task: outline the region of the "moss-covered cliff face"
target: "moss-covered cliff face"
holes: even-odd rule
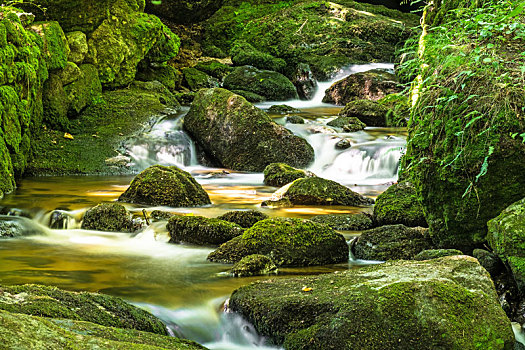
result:
[[[487,231],[486,222],[496,216],[508,205],[525,196],[524,178],[525,168],[525,121],[523,114],[525,92],[521,70],[525,63],[522,53],[525,35],[525,19],[517,1],[505,2],[496,0],[479,7],[470,2],[435,2],[428,5],[423,18],[423,34],[411,47],[416,58],[404,65],[406,70],[417,77],[412,86],[412,107],[405,167],[420,196],[434,242],[441,247],[462,249],[468,251],[484,242]]]

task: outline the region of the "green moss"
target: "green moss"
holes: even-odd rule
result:
[[[102,203],[88,210],[83,216],[81,228],[88,230],[94,230],[114,232],[132,232],[134,227],[131,215],[124,206],[116,203]]]
[[[50,70],[65,68],[70,51],[66,37],[59,23],[55,21],[49,22],[37,22],[32,25],[31,29],[43,37],[43,48],[42,52],[48,68]]]
[[[218,219],[228,221],[239,225],[244,228],[249,228],[253,226],[256,222],[270,218],[265,214],[255,210],[249,210],[245,211],[237,210],[235,211],[231,211],[224,214],[216,218]]]
[[[268,113],[271,114],[283,114],[298,113],[302,112],[300,110],[290,106],[283,104],[281,105],[273,105],[268,109]]]
[[[178,243],[182,242],[203,245],[218,245],[226,242],[242,234],[243,230],[239,225],[219,219],[212,219],[199,216],[172,216],[169,220],[167,226],[170,238],[170,243]]]
[[[344,132],[354,132],[359,131],[364,129],[367,125],[359,119],[355,117],[340,116],[326,124],[329,126],[342,128]]]
[[[69,102],[60,77],[56,74],[50,74],[49,78],[45,83],[43,89],[43,94],[44,116],[43,123],[47,126],[57,130],[68,130],[69,126],[69,119],[67,118],[67,114],[69,107]]]
[[[79,115],[88,105],[101,98],[102,94],[102,86],[98,74],[98,72],[95,66],[88,64],[82,64],[79,69],[81,74],[78,80],[64,87],[64,91],[66,92],[69,105],[68,111],[68,115],[75,117]]]
[[[140,68],[136,76],[136,80],[147,81],[152,81],[156,80],[161,83],[171,91],[181,88],[182,80],[183,76],[181,72],[175,68],[167,64],[161,64],[163,65],[152,67],[151,66]]]
[[[244,277],[265,275],[277,273],[277,268],[271,259],[266,256],[258,254],[253,254],[255,255],[250,255],[243,258],[235,264],[230,271],[235,277]]]
[[[269,54],[257,50],[251,45],[242,41],[236,41],[230,51],[232,62],[235,66],[240,66],[249,65],[260,69],[280,72],[284,72],[286,65],[286,60],[276,58]]]
[[[267,166],[264,170],[264,184],[271,186],[281,187],[285,185],[298,179],[303,178],[314,176],[312,173],[299,169],[294,168],[284,163],[272,163]]]
[[[419,201],[419,198],[413,185],[407,181],[403,181],[391,186],[377,198],[374,208],[374,219],[378,225],[401,224],[408,226],[419,226],[426,227],[428,226],[425,219],[423,209]]]
[[[219,83],[217,79],[210,76],[209,75],[194,68],[184,68],[182,71],[186,85],[193,91],[196,91],[200,89],[218,87]]]
[[[201,71],[222,81],[226,75],[227,76],[232,70],[233,68],[216,60],[210,60],[212,61],[200,62],[194,67]]]
[[[68,60],[73,62],[77,64],[81,64],[88,52],[88,47],[86,34],[80,31],[75,31],[67,33],[66,32],[66,36],[70,50],[69,57],[68,55]]]
[[[362,213],[357,214],[334,214],[320,215],[310,218],[311,221],[327,225],[333,229],[338,230],[352,231],[359,230],[366,230],[372,228],[373,224],[372,220],[369,215]]]
[[[243,97],[248,101],[252,103],[256,103],[265,101],[266,99],[262,96],[255,93],[243,90],[230,90],[234,93]]]
[[[462,255],[464,254],[460,251],[455,249],[428,249],[420,252],[412,259],[417,260],[426,260],[435,259],[447,256]]]

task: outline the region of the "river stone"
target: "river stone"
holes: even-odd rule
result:
[[[381,349],[414,349],[423,350],[446,349],[513,349],[515,341],[511,324],[499,304],[497,295],[489,275],[474,258],[466,256],[453,256],[426,261],[397,261],[311,277],[264,280],[241,287],[231,294],[229,306],[232,311],[241,313],[255,328],[259,334],[269,337],[275,344],[284,344],[284,349],[349,349],[358,350]]]
[[[354,117],[348,117],[340,116],[326,124],[329,126],[342,128],[344,132],[354,132],[364,130],[367,125],[358,119]]]
[[[30,219],[23,217],[7,215],[0,215],[0,238],[22,237],[27,236],[40,235],[45,234],[45,230]]]
[[[219,87],[219,82],[216,78],[212,77],[205,73],[194,68],[185,68],[181,71],[184,76],[184,80],[186,84],[192,91],[196,91],[200,89]]]
[[[360,99],[366,99],[375,101],[380,99],[391,93],[396,93],[402,90],[395,75],[384,70],[375,69],[369,71],[350,75],[343,79],[334,83],[330,88],[326,90],[325,96],[323,102],[328,103],[332,103],[343,106],[352,101]]]
[[[74,221],[74,217],[69,213],[66,211],[60,210],[56,209],[58,210],[55,210],[50,213],[49,222],[49,227],[52,229],[66,229],[70,228],[69,225],[70,222]]]
[[[447,256],[462,255],[464,254],[460,251],[456,249],[428,249],[420,252],[412,259],[415,260],[426,260],[435,259]]]
[[[179,243],[183,242],[201,245],[219,245],[226,242],[243,233],[243,229],[238,225],[227,221],[199,216],[182,216],[174,215],[168,221],[167,228],[170,238],[169,243]]]
[[[259,276],[264,275],[273,274],[277,273],[277,267],[270,258],[264,255],[257,254],[253,254],[245,257],[236,263],[234,265],[230,271],[235,277],[240,277]]]
[[[350,231],[361,230],[365,230],[370,229],[374,226],[372,220],[369,215],[362,213],[357,214],[334,214],[320,215],[310,218],[311,221],[327,225],[333,229],[338,230]]]
[[[509,206],[496,217],[488,222],[488,231],[487,240],[490,246],[499,257],[509,268],[521,292],[525,292],[525,197]]]
[[[250,228],[244,231],[243,235],[223,244],[216,250],[208,255],[208,260],[217,262],[230,263],[236,263],[246,256],[254,254],[260,254],[265,255],[272,259],[277,266],[309,266],[339,263],[348,261],[348,246],[343,236],[337,233],[325,225],[315,223],[308,220],[285,218],[275,218],[260,221]]]
[[[428,233],[428,229],[418,227],[414,228],[410,228],[403,225],[387,225],[365,231],[358,237],[353,246],[353,253],[357,259],[383,261],[401,259],[413,259],[419,252],[432,248],[432,242]]]
[[[298,167],[306,167],[314,158],[314,150],[304,139],[294,135],[288,130],[272,121],[268,115],[248,102],[242,97],[224,89],[217,88],[198,91],[190,110],[184,119],[184,127],[203,149],[210,158],[218,162],[221,166],[236,170],[262,172],[269,163],[282,162]]]
[[[298,115],[292,115],[286,117],[286,122],[292,124],[305,124],[305,119]]]
[[[374,219],[378,226],[397,224],[402,224],[406,226],[415,226],[428,227],[424,214],[422,206],[420,203],[419,198],[413,185],[407,181],[403,181],[392,185],[387,190],[377,197],[374,209]]]
[[[389,109],[378,103],[378,102],[366,99],[362,99],[349,102],[346,105],[339,113],[340,117],[351,117],[356,118],[367,126],[376,127],[383,127],[390,126],[387,116],[389,112]]]
[[[236,90],[230,90],[234,93],[243,97],[248,101],[252,103],[257,103],[265,101],[265,98],[262,96],[255,93],[243,90],[239,90],[235,89]]]
[[[244,228],[248,228],[252,227],[255,223],[269,218],[267,214],[254,210],[249,210],[245,211],[239,210],[234,211],[230,211],[216,218],[218,219],[228,221],[236,224]]]
[[[157,318],[148,312],[125,302],[119,298],[107,295],[85,292],[71,292],[59,289],[55,287],[38,285],[17,285],[13,286],[0,286],[0,310],[4,310],[9,312],[54,318],[92,322],[104,326],[139,330],[164,335],[168,334],[165,325]]]
[[[260,70],[251,66],[242,66],[234,69],[224,80],[224,88],[231,90],[244,90],[263,96],[265,99],[279,101],[293,99],[298,97],[295,86],[292,83],[287,77],[280,73],[267,70]]]
[[[63,69],[59,70],[57,74],[61,80],[62,84],[64,86],[73,82],[80,78],[82,74],[79,67],[74,63],[68,61],[64,67]]]
[[[102,203],[88,210],[84,215],[82,222],[81,228],[87,230],[93,230],[113,232],[131,232],[135,229],[131,215],[122,204],[115,203]]]
[[[90,322],[78,321],[67,319],[55,319],[31,316],[0,311],[0,343],[7,349],[87,349],[110,350],[119,349],[142,350],[167,349],[178,350],[183,349],[190,350],[207,349],[194,342],[173,337],[135,330],[101,326]]]
[[[270,186],[281,187],[300,178],[314,177],[316,175],[311,172],[295,168],[288,165],[284,163],[272,163],[267,166],[264,170],[264,184]]]
[[[283,104],[281,105],[273,105],[268,109],[268,113],[273,114],[283,114],[298,113],[302,112],[300,110],[290,106]]]
[[[221,81],[233,70],[233,68],[216,60],[210,60],[212,61],[200,62],[193,68],[199,69],[198,70],[218,79]]]
[[[118,200],[123,202],[134,203],[149,205],[162,205],[174,207],[192,207],[206,205],[211,203],[208,195],[202,187],[190,174],[174,166],[167,167],[159,165],[155,165],[146,169],[136,176],[131,183],[128,189],[120,196]]]

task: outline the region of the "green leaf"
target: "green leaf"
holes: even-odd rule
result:
[[[523,2],[519,4],[514,10],[509,13],[508,17],[514,17],[521,14],[525,9],[525,2]]]

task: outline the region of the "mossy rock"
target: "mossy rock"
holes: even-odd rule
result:
[[[88,49],[87,38],[86,34],[80,31],[66,32],[66,36],[70,50],[69,57],[68,55],[68,60],[77,64],[81,64],[88,53]]]
[[[257,254],[253,254],[245,257],[236,263],[235,263],[230,272],[234,277],[243,277],[258,276],[272,274],[277,274],[277,267],[270,258],[264,255]]]
[[[262,96],[252,92],[243,90],[230,90],[234,93],[243,97],[248,101],[252,103],[256,103],[265,101],[266,99]]]
[[[291,183],[287,189],[283,188],[278,192],[282,192],[277,201],[285,200],[292,205],[330,205],[353,206],[363,206],[370,205],[374,203],[373,199],[365,197],[334,181],[316,177],[298,179]],[[273,200],[271,200],[266,203],[271,205]]]
[[[219,83],[217,79],[210,76],[209,75],[194,68],[184,68],[182,71],[186,85],[193,91],[196,91],[200,89],[219,87]]]
[[[48,22],[36,22],[31,26],[31,30],[41,35],[43,40],[43,56],[49,70],[61,69],[65,67],[68,60],[70,49],[64,32],[58,22],[54,21]]]
[[[194,68],[209,75],[218,79],[221,81],[233,70],[233,68],[216,60],[210,60],[212,61],[199,62]]]
[[[291,76],[291,82],[295,85],[300,98],[303,100],[309,100],[313,99],[318,88],[317,80],[316,80],[312,71],[310,65],[303,63],[299,63]]]
[[[259,211],[253,210],[249,210],[245,211],[241,210],[234,211],[230,211],[216,218],[218,219],[228,221],[236,224],[244,228],[250,228],[256,223],[262,220],[269,219],[268,215],[265,214]]]
[[[400,92],[401,88],[395,75],[384,70],[375,69],[365,72],[352,74],[341,80],[336,82],[326,91],[323,102],[328,103],[332,103],[343,106],[354,100],[366,99],[376,101],[390,94]]]
[[[195,98],[196,94],[195,92],[184,92],[175,94],[177,100],[181,105],[186,106],[190,106]]]
[[[369,215],[362,213],[358,214],[328,214],[315,216],[309,219],[314,222],[327,225],[333,229],[338,230],[351,231],[372,229],[373,225],[372,220]]]
[[[510,272],[513,276],[521,292],[525,291],[525,198],[512,204],[504,210],[495,218],[488,222],[488,231],[487,240],[489,245],[501,260],[510,268]]]
[[[201,245],[219,245],[241,235],[243,231],[242,227],[234,223],[218,219],[212,219],[199,216],[172,216],[169,220],[167,226],[170,238],[170,243],[189,243]]]
[[[170,218],[176,214],[160,210],[153,210],[150,214],[150,216],[153,220],[158,221],[166,221]]]
[[[84,292],[70,292],[53,287],[38,285],[17,285],[15,286],[2,286],[0,290],[0,309],[13,313],[90,322],[107,327],[114,327],[139,330],[164,335],[168,334],[165,325],[158,319],[146,311],[125,302],[119,298],[107,295]]]
[[[352,249],[354,254],[357,259],[381,261],[403,259],[412,259],[423,250],[427,250],[432,248],[432,242],[428,233],[428,229],[418,227],[414,228],[410,228],[403,225],[387,225],[365,231],[354,242]]]
[[[376,101],[386,109],[386,122],[387,126],[406,127],[410,118],[410,103],[407,94],[401,93],[390,94]]]
[[[81,228],[87,230],[93,230],[115,232],[131,232],[135,229],[131,215],[123,205],[115,203],[103,203],[87,210],[83,217]]]
[[[402,224],[408,226],[415,226],[428,227],[421,204],[417,195],[415,187],[408,181],[403,181],[389,187],[387,190],[377,197],[374,209],[374,219],[378,226],[396,224]]]
[[[357,118],[353,117],[340,116],[335,119],[327,123],[328,126],[337,127],[343,129],[343,131],[348,132],[355,132],[363,130],[367,125]]]
[[[265,112],[255,107],[244,98],[227,90],[218,88],[216,89],[202,90],[197,93],[190,110],[184,119],[184,128],[196,141],[202,148],[208,157],[224,167],[237,170],[262,172],[269,163],[284,162],[296,167],[305,167],[313,160],[314,156],[313,148],[303,139],[294,135],[288,130],[272,121]]]
[[[309,266],[339,263],[348,261],[348,246],[343,236],[335,232],[327,226],[315,223],[308,220],[277,218],[259,221],[252,227],[244,231],[243,235],[223,244],[208,256],[208,260],[217,262],[230,263],[236,263],[246,256],[254,254],[260,254],[265,255],[272,259],[277,266]]]
[[[305,119],[300,116],[296,115],[291,115],[293,116],[287,116],[286,118],[286,122],[292,124],[305,124]]]
[[[64,86],[73,82],[80,78],[82,74],[79,67],[75,63],[68,61],[64,67],[60,70],[58,72],[58,76],[60,77],[61,81]]]
[[[177,23],[186,24],[199,22],[207,19],[216,11],[220,8],[223,3],[223,0],[163,0],[159,2],[152,0],[146,0],[146,11],[150,13],[155,14],[162,18],[168,19],[172,22]]]
[[[69,100],[60,78],[57,74],[50,74],[50,75],[46,82],[44,83],[42,101],[44,108],[44,117],[43,121],[45,125],[57,130],[68,130],[69,126],[69,120],[67,116],[69,108]]]
[[[183,76],[181,72],[175,68],[167,64],[160,65],[151,66],[143,67],[139,67],[136,77],[137,80],[146,81],[158,81],[161,83],[171,91],[178,89],[181,87]]]
[[[264,70],[279,72],[283,72],[287,65],[285,60],[273,57],[272,55],[257,50],[251,45],[243,41],[237,41],[230,50],[230,55],[234,66],[252,66]]]
[[[460,251],[456,249],[426,249],[428,250],[423,250],[413,257],[413,260],[417,260],[419,261],[426,260],[435,259],[448,256],[462,255],[464,254]]]
[[[79,68],[81,75],[77,80],[68,85],[64,86],[64,90],[67,94],[69,106],[68,107],[68,115],[71,117],[76,117],[89,105],[100,99],[102,95],[102,87],[96,67],[90,64],[81,64]]]
[[[264,170],[264,184],[270,186],[281,187],[289,183],[301,178],[312,177],[316,175],[308,171],[303,170],[294,168],[284,163],[272,163],[267,166]]]
[[[388,122],[387,117],[388,113],[388,109],[375,101],[364,99],[349,102],[339,113],[340,117],[351,117],[356,118],[367,126],[378,127],[382,127],[391,126]]]
[[[494,279],[505,269],[505,267],[502,261],[495,253],[482,249],[474,249],[472,255],[474,257],[479,261],[480,265],[484,267]]]
[[[230,298],[229,307],[252,323],[259,334],[269,337],[274,344],[283,344],[284,349],[353,349],[357,350],[380,349],[419,349],[423,350],[444,349],[513,349],[515,341],[510,322],[499,304],[497,295],[490,277],[474,258],[466,256],[455,256],[425,261],[398,261],[312,277],[263,280],[240,288],[233,292]]]
[[[31,220],[27,218],[23,217],[7,215],[0,215],[0,238],[6,238],[21,237],[37,235],[42,235],[46,233],[41,227]]]
[[[211,203],[208,195],[202,187],[190,174],[174,166],[167,167],[159,165],[155,165],[146,169],[136,176],[131,183],[128,189],[119,197],[119,201],[151,205],[162,205],[176,207],[192,207],[206,205]]]
[[[274,71],[264,70],[260,70],[251,66],[242,66],[234,69],[224,80],[224,88],[231,90],[245,90],[262,96],[268,100],[275,100],[280,101],[298,98],[297,92],[295,87],[289,79],[280,73]]]
[[[302,112],[300,110],[290,106],[284,104],[282,105],[273,105],[268,109],[268,113],[273,114],[283,114],[298,113]]]

